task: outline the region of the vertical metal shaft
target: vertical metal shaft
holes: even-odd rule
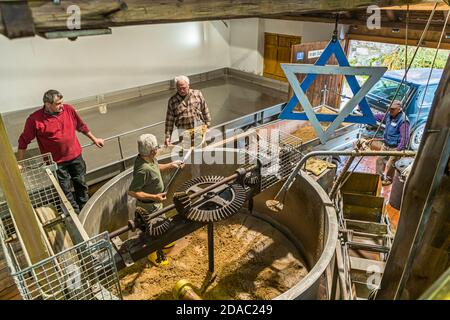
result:
[[[211,274],[214,273],[214,226],[212,222],[210,223],[209,223],[207,228],[208,232],[208,262],[209,266],[208,267],[209,271]]]
[[[126,165],[124,161],[123,162],[124,158],[123,151],[121,142],[121,138],[119,135],[117,138],[119,150],[122,163],[123,170],[125,171],[126,169]]]

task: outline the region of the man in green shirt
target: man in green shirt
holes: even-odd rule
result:
[[[145,209],[149,214],[163,208],[162,202],[167,199],[164,190],[164,183],[162,179],[161,172],[172,168],[183,168],[184,164],[180,160],[165,164],[159,164],[156,157],[160,148],[154,135],[150,134],[143,134],[138,139],[138,149],[139,153],[135,161],[133,175],[133,179],[129,187],[129,196],[136,198],[136,206]],[[149,258],[156,266],[168,264],[161,250],[159,250],[149,255]]]

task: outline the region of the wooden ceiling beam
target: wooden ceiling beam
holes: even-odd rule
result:
[[[427,1],[422,1],[422,3],[416,4],[411,4],[409,7],[410,10],[419,11],[431,11],[433,8],[436,1],[434,0],[431,0]],[[450,9],[449,2],[449,0],[442,0],[442,2],[438,4],[437,8],[435,9],[438,11],[446,11]],[[395,6],[383,7],[382,10],[407,10],[407,5],[402,5],[398,6]]]
[[[262,18],[279,19],[286,20],[303,21],[312,22],[331,23],[335,23],[335,17],[331,16],[305,15],[298,15],[294,16],[291,15],[287,16],[283,16],[271,17],[267,16]],[[354,16],[354,18],[348,18],[341,15],[339,19],[339,24],[350,25],[366,26],[367,22],[366,19],[361,19],[361,17]],[[407,24],[403,21],[391,21],[387,19],[383,19],[380,26],[387,28],[393,28],[404,29]],[[423,30],[426,24],[426,19],[423,23],[419,23],[411,21],[409,23],[408,28],[414,30]],[[429,27],[429,31],[442,31],[443,21],[440,23],[433,22]],[[446,27],[450,31],[450,25]]]
[[[395,22],[399,20],[398,17],[397,11],[393,10],[388,10],[387,9],[386,14],[388,18],[391,22]]]
[[[320,12],[333,12],[346,11],[365,8],[372,4],[382,7],[395,5],[399,6],[409,3],[419,3],[423,1],[415,0],[305,0],[180,0],[124,0],[120,1],[102,0],[81,0],[63,1],[59,4],[55,4],[51,1],[45,0],[28,0],[36,33],[67,30],[66,22],[70,16],[67,12],[67,6],[76,5],[81,9],[81,29],[105,28],[118,26],[205,20],[219,20],[240,18],[257,17],[264,15],[283,15],[295,13]],[[15,2],[0,0],[0,17],[2,14],[1,8]],[[2,22],[0,26],[0,33],[8,35],[6,29]]]
[[[349,39],[357,40],[381,42],[403,45],[405,44],[405,29],[401,29],[394,34],[390,28],[383,28],[376,30],[370,30],[365,26],[351,26],[347,35]],[[422,47],[436,48],[440,38],[442,30],[438,31],[433,31],[429,30],[425,36],[422,43]],[[421,30],[408,30],[408,46],[416,46],[422,35],[423,29]],[[450,40],[444,37],[439,48],[449,50],[450,48]],[[450,28],[446,29],[450,32]]]

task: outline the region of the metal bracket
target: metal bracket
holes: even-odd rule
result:
[[[115,237],[111,239],[111,241],[115,247],[117,252],[120,256],[124,262],[126,267],[132,266],[134,263],[134,261],[131,256],[126,247],[125,245],[124,247],[124,243],[119,237]]]
[[[66,218],[62,215],[59,216],[42,224],[42,227],[45,228],[50,228],[60,223],[64,223],[65,219]]]

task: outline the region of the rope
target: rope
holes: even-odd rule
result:
[[[384,121],[389,110],[396,98],[400,89],[403,84],[415,58],[418,51],[423,41],[423,39],[428,30],[430,24],[433,17],[439,1],[436,2],[431,13],[426,26],[417,45],[411,61],[408,66],[403,77],[401,82],[396,91],[394,96],[389,105],[389,106],[384,114],[383,118],[380,123],[374,136],[374,138],[370,139],[369,142],[376,140],[375,138],[381,127]],[[354,172],[364,157],[361,157],[351,171],[339,186],[339,190],[342,187]],[[447,16],[446,21],[444,25],[443,32],[445,31],[445,27],[447,23],[450,13]],[[441,38],[438,47],[439,47],[444,33],[441,33]],[[408,17],[409,15],[409,4],[408,6]],[[431,78],[431,71],[429,76]],[[435,57],[436,60],[437,53]],[[408,20],[407,25],[408,27]],[[406,36],[407,38],[407,31]],[[407,61],[407,59],[404,60]],[[406,114],[405,117],[406,119]],[[405,129],[406,131],[406,126]]]
[[[417,124],[422,108],[423,104],[429,85],[430,80],[433,72],[437,56],[440,49],[441,44],[443,37],[445,33],[446,27],[449,20],[450,15],[450,11],[447,11],[447,14],[446,19],[443,26],[440,37],[433,60],[431,67],[431,68],[427,81],[425,89],[419,108],[416,119],[415,120],[413,127]],[[408,148],[409,148],[411,141],[410,139],[408,143]]]
[[[401,82],[396,91],[386,111],[383,116],[383,118],[378,126],[373,138],[368,141],[371,142],[377,139],[375,138],[379,131],[388,113],[390,108],[398,95],[399,91],[402,86],[413,63],[417,53],[423,41],[423,39],[428,30],[430,24],[433,17],[439,1],[436,1],[432,11],[427,22],[427,24],[415,49],[413,56],[406,70]],[[339,188],[345,183],[354,172],[364,157],[360,157],[360,158],[356,164],[340,185]],[[406,28],[408,28],[409,12],[409,4],[407,8],[408,14],[407,24]],[[406,33],[406,44],[407,42],[407,31]],[[407,58],[404,60],[407,61]],[[444,28],[445,31],[445,25]],[[405,117],[406,119],[406,114]],[[406,126],[405,129],[406,131]],[[407,55],[407,51],[406,52]]]
[[[415,49],[413,56],[407,68],[399,86],[398,87],[385,113],[384,114],[382,119],[374,135],[375,138],[377,135],[388,113],[400,90],[413,63],[419,49],[427,32],[437,7],[439,1],[436,1],[432,11],[430,15],[424,30],[423,31]]]
[[[408,63],[408,36],[409,18],[409,13],[410,15],[409,7],[409,3],[407,4],[406,21],[405,39],[405,70],[406,70]]]
[[[424,30],[423,31],[415,49],[413,56],[409,64],[406,69],[403,77],[400,84],[397,89],[386,111],[383,116],[383,118],[378,126],[373,138],[368,141],[371,142],[375,140],[375,138],[381,127],[386,117],[389,110],[396,98],[400,90],[413,63],[418,51],[429,28],[431,21],[433,17],[439,1],[436,1],[432,11],[430,15]],[[351,171],[340,184],[338,188],[339,189],[342,187],[354,172],[364,157],[361,157]],[[407,35],[409,15],[409,4],[407,7],[407,17],[406,28],[406,48],[405,55],[406,53],[405,63],[407,63]],[[447,18],[443,31],[445,31],[445,26],[450,15],[450,12],[447,16]],[[441,34],[441,42],[443,34]],[[431,72],[430,75],[431,78]]]

